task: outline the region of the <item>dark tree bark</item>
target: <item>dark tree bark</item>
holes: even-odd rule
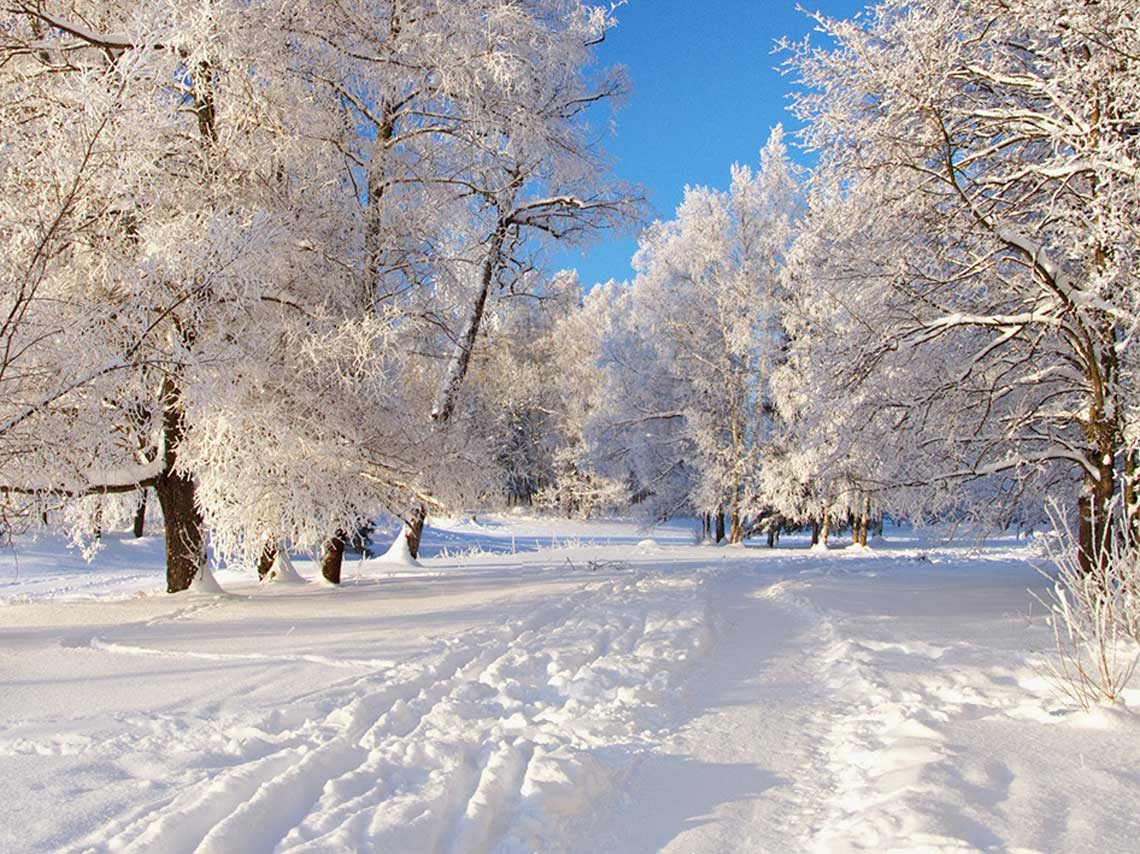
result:
[[[133,522],[133,534],[135,538],[140,538],[144,536],[145,530],[145,521],[147,509],[148,497],[148,491],[144,488],[141,492],[140,502],[136,510]]]
[[[184,428],[179,391],[173,379],[168,377],[163,384],[163,413],[164,453],[163,468],[155,483],[155,489],[164,517],[167,564],[167,591],[173,593],[187,589],[197,574],[206,564],[204,524],[196,502],[196,487],[193,479],[176,470],[176,453]]]
[[[820,539],[820,525],[818,521],[813,521],[811,524],[812,534],[811,541],[811,545],[814,546],[818,544]]]
[[[871,500],[870,495],[864,495],[864,499],[859,524],[859,536],[858,541],[861,546],[867,546],[869,518],[870,518]]]
[[[420,546],[428,509],[420,503],[413,511],[411,518],[407,523],[407,529],[404,533],[410,554],[413,559],[418,559]]]
[[[325,542],[322,551],[321,571],[324,579],[338,585],[341,581],[342,569],[346,538],[345,531],[339,530]]]
[[[266,543],[259,557],[258,564],[258,571],[259,579],[264,579],[270,571],[277,555],[277,546],[275,542],[271,541]]]
[[[167,471],[159,477],[155,488],[164,517],[167,566],[167,592],[172,593],[186,590],[206,562],[203,520],[196,504],[196,490],[193,480],[181,474]]]
[[[715,524],[716,542],[719,543],[725,540],[725,513],[723,511],[718,511],[715,517]]]

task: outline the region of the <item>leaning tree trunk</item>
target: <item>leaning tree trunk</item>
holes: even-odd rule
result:
[[[344,553],[346,540],[346,536],[344,530],[339,530],[325,542],[322,549],[321,572],[325,580],[331,583],[339,584],[341,580]]]
[[[451,417],[467,372],[486,308],[486,304],[502,262],[501,257],[507,231],[507,224],[500,222],[493,234],[480,274],[480,288],[471,307],[463,329],[455,345],[431,412],[432,419],[438,423],[446,423]]]
[[[163,467],[155,483],[155,490],[163,513],[167,564],[167,591],[173,593],[187,589],[206,563],[204,522],[196,503],[196,487],[193,478],[176,470],[176,454],[184,429],[179,390],[174,380],[168,377],[163,384],[163,412],[164,452]]]

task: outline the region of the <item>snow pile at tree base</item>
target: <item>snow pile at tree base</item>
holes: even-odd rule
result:
[[[226,593],[217,581],[208,566],[204,565],[195,576],[188,588],[187,592],[198,595],[206,595],[211,596],[226,595]]]
[[[284,548],[278,548],[272,565],[262,582],[265,583],[292,584],[306,584],[306,580],[299,574],[287,552]]]
[[[388,565],[418,568],[422,566],[411,554],[407,539],[408,530],[405,526],[384,554],[373,562]]]

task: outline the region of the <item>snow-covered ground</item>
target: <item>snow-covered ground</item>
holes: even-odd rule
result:
[[[682,523],[642,533],[634,524],[500,516],[448,521],[430,529],[421,567],[363,560],[348,564],[341,589],[317,583],[254,584],[248,573],[219,571],[226,595],[162,594],[161,541],[113,536],[91,566],[50,538],[21,544],[0,560],[0,850],[204,852],[845,851],[1127,851],[1140,846],[1140,725],[1131,711],[1077,712],[1064,703],[1036,664],[1051,640],[1026,589],[1043,585],[1014,540],[950,546],[899,531],[871,550],[809,551],[794,540],[777,549],[697,547]],[[297,570],[311,580],[313,564],[297,559]]]

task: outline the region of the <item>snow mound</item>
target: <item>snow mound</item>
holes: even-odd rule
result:
[[[821,541],[814,544],[810,547],[809,551],[814,552],[819,552],[824,553],[829,551],[830,547],[826,544]]]
[[[660,545],[657,540],[651,538],[647,538],[637,542],[637,548],[642,554],[655,552],[660,549]]]
[[[188,592],[193,594],[214,596],[221,595],[226,595],[224,590],[219,584],[211,571],[207,565],[204,565],[195,576],[188,588]]]
[[[265,583],[292,584],[302,584],[306,583],[305,579],[299,574],[287,552],[284,548],[278,548],[272,565],[262,582]]]
[[[405,526],[386,552],[375,561],[379,563],[408,567],[421,567],[420,563],[411,555],[406,536],[408,530]]]

